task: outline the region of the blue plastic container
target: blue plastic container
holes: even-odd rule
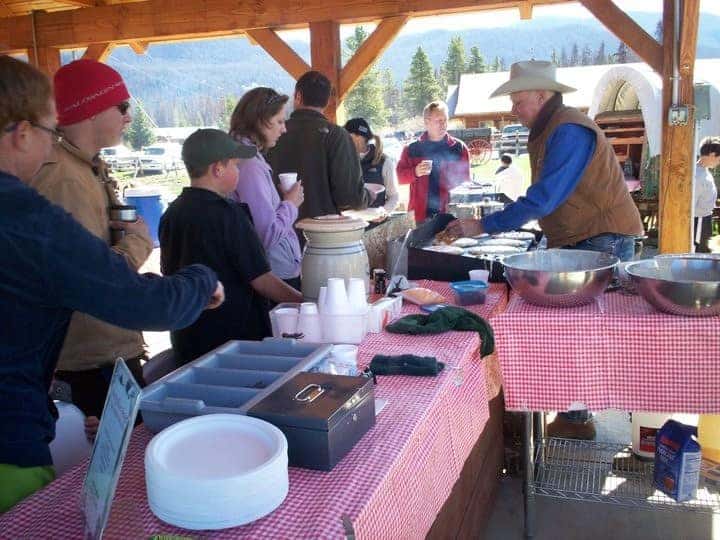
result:
[[[455,303],[462,306],[467,305],[481,304],[485,302],[488,285],[482,281],[469,280],[467,281],[453,282],[449,284],[453,291],[455,299]]]
[[[124,196],[126,204],[135,206],[137,210],[137,214],[143,218],[147,225],[154,247],[158,247],[159,243],[158,232],[160,219],[165,209],[162,199],[162,193],[160,189],[152,186],[142,186],[144,187],[128,188],[124,191]]]

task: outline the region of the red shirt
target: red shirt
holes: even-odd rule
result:
[[[398,179],[400,184],[410,184],[409,210],[414,210],[416,222],[420,223],[433,214],[446,211],[449,198],[449,191],[455,187],[470,179],[469,154],[466,145],[461,141],[447,134],[443,140],[434,142],[429,140],[425,131],[421,137],[404,148],[397,166]],[[433,168],[430,174],[419,177],[415,175],[415,167],[425,159],[433,161]]]

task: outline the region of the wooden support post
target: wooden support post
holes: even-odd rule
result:
[[[663,52],[659,43],[642,29],[635,21],[613,3],[607,0],[580,0],[581,4],[587,9],[616,36],[638,54],[638,56],[657,72],[662,74],[663,66]]]
[[[396,17],[383,19],[373,32],[362,44],[342,70],[340,77],[338,96],[338,102],[343,101],[348,93],[364,74],[382,54],[401,30],[409,18],[408,14]]]
[[[329,102],[325,110],[325,115],[330,121],[335,122],[337,114],[338,100],[338,91],[340,83],[341,52],[340,45],[339,23],[335,21],[321,21],[323,22],[310,23],[311,51],[312,68],[322,73],[329,78],[332,86],[332,91]]]
[[[663,48],[664,54],[663,67],[662,132],[661,165],[659,191],[659,248],[661,253],[675,253],[690,252],[692,245],[692,187],[694,171],[694,92],[693,75],[696,52],[699,11],[699,0],[684,0],[681,13],[674,13],[674,0],[664,0],[663,27]],[[671,125],[668,116],[672,103],[673,55],[676,50],[679,56],[679,69],[680,75],[678,101],[689,109],[688,120],[685,125]],[[680,16],[680,43],[674,43],[673,19]]]
[[[140,41],[129,41],[128,46],[138,55],[145,55],[149,47],[149,43]]]
[[[27,49],[27,54],[29,63],[35,66],[42,71],[52,79],[54,75],[61,66],[60,50],[52,47],[38,47],[37,49],[31,48]]]
[[[311,69],[309,65],[288,45],[271,29],[266,28],[247,30],[248,39],[255,45],[259,45],[284,69],[296,80],[303,74]]]
[[[96,43],[88,46],[82,58],[95,60],[99,62],[105,62],[110,55],[114,47],[114,43]]]
[[[532,15],[533,5],[530,1],[524,1],[517,4],[520,12],[520,18],[523,20],[528,20],[532,19]]]

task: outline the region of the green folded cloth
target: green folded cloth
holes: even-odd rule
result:
[[[481,357],[490,354],[494,351],[494,335],[491,326],[482,317],[459,307],[449,306],[437,310],[428,315],[421,314],[405,316],[389,325],[385,329],[392,333],[419,335],[420,334],[436,334],[453,330],[466,331],[476,331],[480,334],[481,342]]]
[[[408,354],[396,356],[376,355],[373,358],[369,367],[371,372],[375,375],[401,375],[424,376],[436,376],[445,367],[444,363],[438,361],[433,357],[423,357]]]

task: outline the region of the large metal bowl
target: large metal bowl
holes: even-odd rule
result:
[[[640,295],[659,310],[677,315],[698,317],[720,315],[720,258],[711,256],[687,254],[683,255],[659,256],[653,259],[642,260],[629,264],[626,269]]]
[[[613,270],[620,259],[610,254],[592,251],[559,249],[547,249],[511,255],[504,257],[505,275],[513,290],[528,302],[542,306],[571,307],[590,303],[603,293],[613,275]]]

